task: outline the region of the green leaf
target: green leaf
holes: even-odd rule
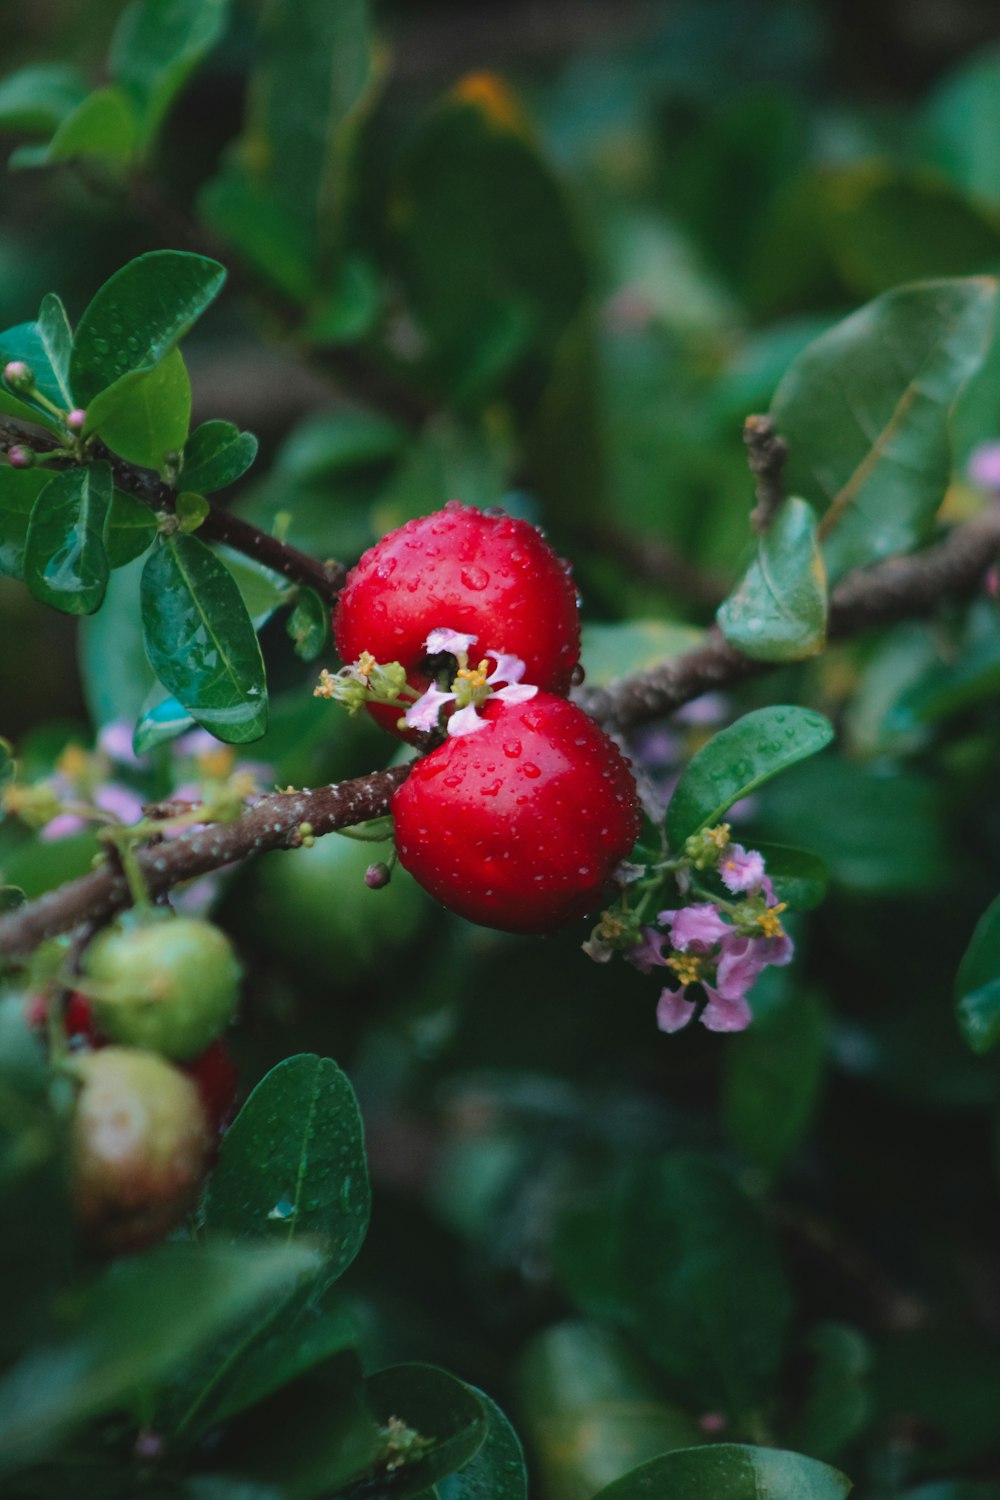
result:
[[[126,376],[153,368],[169,353],[220,292],[226,272],[219,263],[202,256],[183,252],[164,250],[147,253],[128,263],[103,285],[86,308],[75,335],[70,375],[77,400],[84,406]]]
[[[132,99],[139,117],[139,139],[144,149],[152,142],[169,108],[192,74],[222,35],[228,18],[230,0],[133,0],[121,16],[111,43],[109,62],[110,73]]]
[[[133,737],[133,750],[138,755],[148,754],[158,746],[172,741],[195,726],[195,722],[175,697],[166,693],[159,683],[153,686],[139,711]]]
[[[35,168],[81,158],[98,158],[111,164],[123,165],[131,159],[136,142],[137,121],[129,99],[122,90],[112,85],[89,93],[61,122],[47,145],[23,147],[13,153],[10,162],[12,168]]]
[[[197,538],[179,533],[161,538],[145,564],[141,586],[143,628],[147,655],[156,675],[198,723],[228,743],[246,743],[262,736],[267,724],[267,697],[264,665],[254,627],[233,577],[216,555]]]
[[[158,529],[156,516],[147,506],[129,494],[116,489],[113,495],[105,538],[109,563],[112,569],[123,567],[143,554],[152,544]]]
[[[770,411],[788,445],[787,486],[823,510],[819,532],[830,577],[913,547],[925,539],[950,478],[949,416],[956,399],[983,362],[993,336],[997,287],[993,279],[983,277],[920,283],[884,294],[818,338],[794,361],[778,388]]]
[[[990,1050],[1000,1038],[1000,898],[998,896],[981,917],[961,961],[956,978],[955,991],[959,1028],[966,1042],[973,1051],[981,1054]]]
[[[583,626],[581,659],[586,675],[587,686],[602,687],[624,675],[656,665],[693,649],[704,641],[704,633],[697,629],[670,621],[654,620],[631,620],[614,624],[588,623]]]
[[[128,375],[95,397],[87,410],[86,434],[99,436],[111,451],[132,464],[162,472],[170,456],[183,450],[189,429],[192,397],[190,380],[181,351],[175,347],[153,369]]]
[[[174,508],[182,533],[191,534],[201,528],[211,511],[211,505],[203,495],[186,489],[178,494]]]
[[[227,547],[220,547],[214,549],[235,581],[254,626],[258,630],[269,620],[276,610],[287,604],[292,587],[283,577],[250,558]]]
[[[768,1500],[841,1500],[853,1488],[850,1480],[829,1466],[798,1454],[772,1449],[729,1444],[720,1444],[697,1449],[681,1450],[653,1460],[602,1490],[593,1500],[656,1500],[669,1496],[671,1500]]]
[[[0,885],[0,914],[5,914],[15,910],[26,904],[27,898],[23,890],[17,885]]]
[[[715,735],[694,757],[680,777],[666,814],[666,831],[671,848],[680,852],[689,836],[718,823],[729,807],[781,771],[824,748],[834,738],[830,722],[816,712],[793,705],[755,709]]]
[[[303,1053],[277,1064],[256,1087],[224,1139],[206,1200],[205,1217],[209,1229],[234,1236],[286,1240],[306,1233],[324,1246],[326,1276],[333,1281],[352,1263],[365,1237],[371,1208],[362,1124],[354,1093],[346,1076],[331,1059]]]
[[[144,1254],[115,1262],[67,1312],[64,1335],[29,1352],[0,1383],[0,1470],[13,1469],[84,1422],[102,1413],[135,1408],[144,1389],[164,1378],[178,1364],[258,1306],[284,1293],[316,1269],[316,1253],[302,1245],[233,1247],[165,1245]]]
[[[296,654],[306,661],[313,661],[322,650],[326,641],[329,622],[329,612],[327,606],[317,593],[310,589],[301,589],[297,602],[288,620],[288,633],[293,641]]]
[[[588,277],[577,231],[560,186],[543,157],[519,103],[496,75],[480,74],[462,84],[432,113],[412,148],[404,169],[399,213],[401,269],[409,301],[432,343],[432,362],[458,398],[475,402],[490,394],[531,348],[551,352],[584,303]]]
[[[822,1323],[811,1329],[804,1343],[813,1358],[804,1409],[793,1430],[796,1447],[816,1458],[833,1460],[867,1429],[874,1415],[874,1400],[871,1388],[872,1352],[865,1337],[853,1327],[834,1323]]]
[[[523,1450],[516,1432],[504,1413],[483,1391],[473,1388],[487,1414],[489,1424],[485,1440],[477,1453],[462,1469],[440,1481],[436,1488],[437,1500],[528,1500],[528,1482]]]
[[[965,60],[932,91],[921,112],[921,130],[928,160],[974,200],[993,207],[1000,205],[1000,154],[997,143],[1000,138],[1000,61],[995,52],[974,54]]]
[[[46,134],[54,132],[62,121],[87,96],[88,88],[82,74],[74,67],[56,64],[26,67],[0,81],[0,127],[5,131],[29,134]]]
[[[198,206],[201,217],[225,240],[237,250],[241,260],[296,303],[306,304],[313,295],[315,287],[311,246],[305,228],[287,213],[284,207],[264,184],[249,179],[234,165],[207,183],[199,195]]]
[[[191,435],[184,448],[182,473],[183,487],[202,493],[210,493],[225,488],[241,477],[253,465],[258,449],[258,441],[251,432],[242,432],[229,421],[213,420],[201,424]]]
[[[325,0],[271,0],[262,15],[251,85],[242,159],[254,164],[250,172],[302,232],[313,266],[318,254],[336,244],[346,191],[347,167],[359,121],[375,83],[368,0],[343,0],[332,6]]]
[[[792,496],[781,505],[765,535],[759,541],[756,556],[736,589],[718,610],[716,620],[727,642],[753,659],[770,662],[796,661],[817,654],[826,644],[827,595],[825,566],[817,544],[816,517],[810,504]]]
[[[39,495],[49,483],[52,477],[50,472],[42,469],[18,470],[5,466],[0,468],[0,574],[22,580],[25,543],[31,511]]]
[[[771,1233],[757,1209],[718,1160],[693,1152],[676,1152],[638,1172],[623,1228],[621,1269],[634,1320],[634,1334],[691,1400],[742,1418],[767,1405],[780,1366],[790,1306],[789,1292]]]
[[[811,993],[789,989],[761,1015],[755,1010],[753,1025],[733,1039],[725,1054],[722,1108],[726,1132],[736,1148],[752,1163],[770,1174],[777,1171],[791,1156],[804,1137],[816,1113],[824,1072],[828,1019],[820,1002]],[[773,1102],[780,1096],[781,1109]]]
[[[753,847],[764,856],[767,873],[773,884],[778,900],[786,902],[791,909],[798,911],[810,910],[821,904],[827,892],[829,877],[824,861],[812,852],[754,840]]]
[[[24,579],[33,595],[57,609],[69,614],[91,614],[100,608],[111,573],[104,538],[114,492],[110,466],[104,461],[58,473],[38,496],[29,521],[24,554]]]
[[[603,1323],[566,1322],[547,1328],[531,1342],[521,1361],[518,1375],[519,1403],[530,1448],[539,1467],[543,1493],[552,1500],[570,1500],[591,1495],[637,1465],[672,1449],[693,1447],[703,1438],[695,1418],[663,1399],[655,1373],[621,1335]]]
[[[407,445],[408,435],[402,427],[381,416],[346,408],[335,413],[320,413],[307,417],[297,425],[282,446],[275,461],[275,469],[285,481],[301,485],[317,484],[352,471],[386,467],[399,457]]]
[[[97,614],[82,621],[79,632],[79,656],[84,695],[91,718],[98,727],[114,721],[134,722],[154,680],[143,646],[139,597],[141,565],[134,563],[112,574],[103,606]]]
[[[4,364],[11,360],[23,360],[32,368],[38,390],[52,403],[64,409],[71,409],[74,404],[69,383],[68,362],[72,333],[61,300],[54,294],[48,294],[43,301],[37,322],[21,324],[0,334],[0,361]],[[59,425],[50,412],[32,407],[32,421],[46,420],[51,425]],[[22,399],[31,403],[30,395]]]
[[[485,1442],[489,1426],[489,1413],[477,1390],[431,1364],[399,1364],[380,1371],[366,1380],[365,1389],[370,1408],[384,1428],[393,1416],[428,1442],[398,1467],[360,1485],[357,1492],[368,1500],[402,1500],[408,1496],[415,1496],[469,1464]]]

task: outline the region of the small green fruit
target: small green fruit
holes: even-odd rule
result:
[[[135,1250],[156,1242],[180,1221],[196,1197],[208,1165],[212,1143],[196,1084],[163,1059],[153,1054],[114,1046],[76,1057],[73,1069],[82,1084],[72,1125],[73,1190],[78,1221],[87,1236],[105,1250],[116,1252]]]
[[[85,956],[83,990],[89,994],[100,1030],[113,1042],[145,1048],[181,1061],[195,1056],[207,1047],[231,1021],[237,1005],[240,969],[228,939],[219,929],[199,919],[179,917],[135,927],[110,930],[94,941]]]

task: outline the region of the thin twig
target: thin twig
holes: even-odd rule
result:
[[[210,502],[210,510],[198,530],[202,539],[223,543],[295,583],[313,588],[327,603],[334,603],[348,571],[340,563],[323,563]],[[92,452],[110,463],[116,486],[155,511],[173,512],[176,500],[176,491],[153,472],[128,463],[112,454],[99,442],[95,442]],[[30,427],[9,417],[0,415],[0,453],[7,453],[13,446],[24,445],[43,455],[59,446],[58,440],[49,433]],[[74,459],[52,459],[53,468],[73,467]]]
[[[767,415],[751,415],[744,420],[743,437],[747,450],[747,461],[756,481],[756,503],[750,515],[751,524],[756,532],[762,535],[767,531],[784,497],[783,472],[788,452],[788,444],[776,431],[772,418]]]

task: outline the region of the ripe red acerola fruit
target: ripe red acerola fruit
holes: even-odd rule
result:
[[[580,637],[576,591],[568,567],[530,523],[501,514],[489,514],[452,501],[443,510],[408,522],[366,552],[348,577],[333,616],[337,650],[347,664],[368,652],[382,664],[397,660],[407,668],[409,684],[422,692],[431,681],[422,668],[426,655],[425,642],[432,629],[445,628],[476,636],[471,659],[480,660],[489,651],[513,654],[526,662],[524,681],[555,693],[567,693],[579,655]],[[376,705],[369,710],[381,725],[395,733],[400,710]]]
[[[481,925],[517,932],[547,932],[573,921],[598,905],[606,882],[618,863],[628,855],[640,831],[641,813],[634,779],[617,747],[591,719],[568,700],[542,693],[519,705],[489,700],[481,712],[486,726],[474,734],[449,740],[417,763],[391,803],[400,862],[444,906]]]
[[[148,1052],[110,1046],[74,1058],[74,1069],[82,1085],[76,1104],[72,1133],[73,1187],[78,1220],[86,1234],[102,1248],[116,1252],[139,1249],[160,1239],[183,1218],[196,1196],[208,1166],[212,1143],[197,1085],[162,1058]]]
[[[224,1042],[220,1039],[214,1042],[196,1059],[181,1065],[181,1069],[196,1085],[212,1132],[219,1137],[225,1132],[235,1115],[238,1078],[236,1066]]]

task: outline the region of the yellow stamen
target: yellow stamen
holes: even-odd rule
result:
[[[705,971],[705,960],[698,955],[677,953],[667,960],[667,966],[675,972],[683,985],[694,983],[701,979]]]
[[[784,936],[784,929],[779,919],[780,913],[787,909],[787,903],[782,902],[766,910],[755,919],[767,938],[778,938]]]
[[[713,844],[720,852],[726,848],[730,842],[730,825],[725,822],[705,831],[705,838]]]
[[[235,760],[235,751],[228,746],[219,746],[202,753],[196,757],[196,763],[202,775],[218,779],[228,776]]]
[[[74,780],[85,774],[88,767],[88,759],[87,754],[79,745],[69,744],[58,757],[56,764],[58,770],[69,779]]]
[[[480,689],[485,686],[488,673],[488,661],[484,658],[475,669],[469,668],[458,668],[457,679],[467,681],[473,691]]]
[[[335,684],[333,676],[325,667],[320,673],[318,685],[314,688],[313,695],[321,698],[330,699],[334,697],[335,693]]]
[[[370,675],[373,669],[378,665],[377,660],[369,651],[363,651],[356,664],[356,671],[359,676],[367,679]]]

